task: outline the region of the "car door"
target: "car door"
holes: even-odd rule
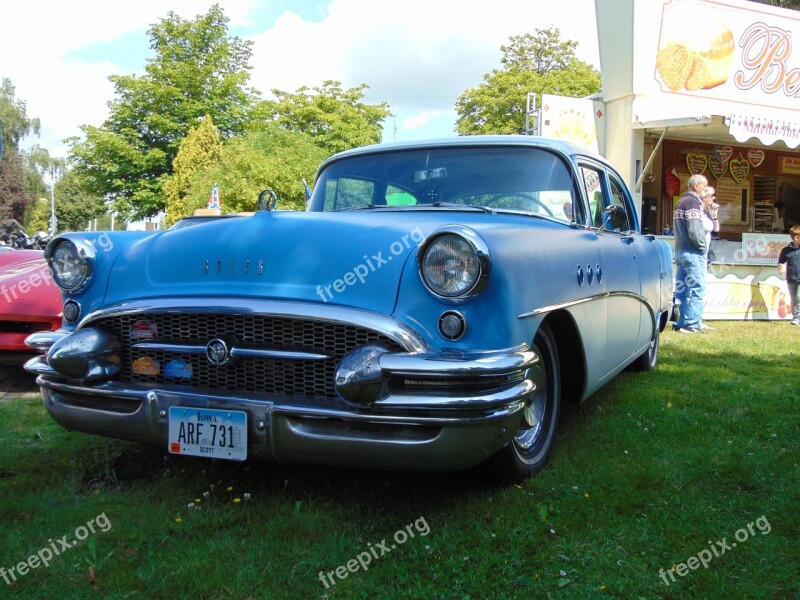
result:
[[[640,294],[640,284],[637,264],[636,223],[635,215],[630,198],[620,180],[601,165],[586,163],[583,167],[584,171],[594,171],[599,182],[599,189],[593,191],[589,199],[592,227],[595,231],[600,258],[599,263],[600,273],[594,274],[602,279],[606,295],[606,350],[604,358],[605,370],[603,381],[607,380],[623,367],[638,348],[643,308],[638,298]],[[605,210],[613,204],[623,208],[624,216],[616,222],[607,222],[603,227]]]
[[[655,325],[654,316],[650,309],[657,310],[660,305],[660,289],[662,276],[655,236],[641,234],[631,198],[625,185],[615,173],[609,171],[608,178],[612,201],[625,207],[628,220],[629,230],[626,235],[634,264],[632,269],[638,277],[639,284],[640,306],[639,334],[634,354],[638,355],[651,341]]]

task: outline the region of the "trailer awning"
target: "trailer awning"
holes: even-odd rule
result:
[[[777,149],[793,149],[800,146],[800,111],[777,108],[769,108],[748,104],[741,104],[724,101],[689,99],[677,96],[666,98],[662,95],[653,97],[637,96],[633,102],[633,129],[645,129],[651,133],[659,134],[666,129],[668,139],[681,139],[722,144],[734,143],[773,146]]]

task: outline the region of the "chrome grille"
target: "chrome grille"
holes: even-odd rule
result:
[[[177,384],[222,390],[311,397],[335,397],[334,376],[336,366],[346,353],[356,347],[369,342],[381,342],[394,351],[403,351],[400,345],[381,333],[355,325],[284,317],[225,314],[164,314],[114,316],[95,321],[90,325],[114,333],[122,343],[120,379],[131,382]],[[270,349],[303,350],[325,354],[333,358],[320,361],[249,357],[221,367],[210,365],[205,355],[134,349],[131,345],[141,340],[131,338],[131,328],[138,321],[145,321],[155,326],[158,342],[204,345],[214,338],[234,339],[239,344]],[[191,365],[192,379],[165,377],[164,366],[173,359],[180,359]],[[132,362],[146,356],[159,362],[159,372],[156,376],[133,373]]]

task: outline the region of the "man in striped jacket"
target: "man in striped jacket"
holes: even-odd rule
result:
[[[673,227],[675,239],[675,258],[677,267],[675,287],[675,299],[681,302],[680,315],[674,326],[675,330],[685,333],[699,333],[706,292],[706,236],[702,220],[702,195],[707,185],[707,178],[696,173],[688,179],[688,191],[679,201],[673,213]]]

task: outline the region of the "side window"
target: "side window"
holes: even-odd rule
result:
[[[589,204],[589,214],[590,226],[599,228],[602,224],[603,203],[602,196],[601,177],[598,171],[590,167],[582,166],[580,168],[585,191]]]
[[[622,185],[613,175],[609,175],[609,180],[611,195],[611,200],[613,204],[622,207],[626,214],[620,216],[614,217],[609,225],[610,229],[622,231],[630,231],[633,227],[633,221],[630,217],[629,208],[625,200],[625,196]]]

